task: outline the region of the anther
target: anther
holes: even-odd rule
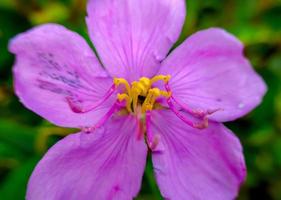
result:
[[[155,89],[155,88],[151,89],[150,89],[146,97],[144,103],[143,101],[142,109],[142,113],[144,113],[149,110],[152,110],[153,106],[152,102],[152,98],[154,98],[153,96],[156,90]]]
[[[137,87],[137,83],[134,84],[134,82],[131,90],[131,96],[133,104],[133,110],[135,111],[137,106],[138,100],[138,98],[141,93],[141,89]]]
[[[147,111],[148,110],[152,110],[154,105],[157,98],[161,96],[168,98],[171,96],[171,92],[163,91],[157,88],[153,88],[149,90],[145,100],[142,106],[142,111],[143,113]]]
[[[158,76],[154,76],[151,80],[151,84],[155,83],[156,82],[161,80],[164,81],[165,84],[167,84],[171,77],[170,75],[165,75],[167,76],[163,75],[156,75]]]
[[[118,98],[119,102],[121,102],[125,100],[126,102],[126,107],[129,112],[132,112],[131,107],[131,102],[132,100],[131,99],[127,94],[123,93],[122,94],[118,93],[117,96],[117,100]]]
[[[138,103],[139,99],[139,96],[145,97],[145,99],[142,105],[142,113],[146,112],[148,110],[152,110],[155,102],[158,97],[161,96],[168,98],[171,96],[171,91],[163,91],[157,88],[151,88],[152,84],[160,80],[167,84],[171,77],[170,75],[164,76],[166,75],[157,75],[150,79],[146,77],[142,77],[137,81],[132,82],[131,85],[124,79],[122,78],[114,78],[114,84],[116,87],[122,84],[126,87],[127,92],[122,93],[124,94],[119,94],[117,98],[120,100],[124,100],[125,99],[127,103],[126,104],[127,110],[131,112],[133,110],[134,113],[137,108]]]
[[[113,83],[114,81],[115,86],[117,87],[122,84],[124,85],[127,91],[129,96],[131,95],[131,89],[130,85],[125,79],[121,78],[114,78]]]
[[[143,77],[139,79],[139,82],[143,84],[146,88],[150,88],[151,86],[151,80],[149,78]]]
[[[162,96],[168,98],[170,98],[172,94],[172,92],[170,91],[166,92],[168,91],[160,91],[161,95]]]

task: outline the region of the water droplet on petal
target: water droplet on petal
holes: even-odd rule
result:
[[[244,103],[240,103],[238,106],[239,109],[241,109],[245,107],[245,104]]]

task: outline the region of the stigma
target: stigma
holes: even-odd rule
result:
[[[113,82],[114,82],[115,87],[118,87],[122,85],[124,86],[125,90],[123,93],[118,93],[117,96],[117,100],[120,102],[126,101],[126,108],[128,112],[132,113],[136,113],[139,109],[136,108],[140,107],[141,113],[147,113],[145,112],[150,111],[154,108],[157,98],[162,97],[166,98],[167,99],[171,97],[171,91],[161,90],[157,87],[153,87],[153,84],[159,81],[163,81],[164,84],[167,84],[171,77],[170,75],[158,75],[156,76],[155,76],[150,79],[146,77],[142,77],[138,80],[140,81],[135,81],[130,84],[124,79],[122,78],[114,78]]]

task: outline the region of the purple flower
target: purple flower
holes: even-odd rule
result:
[[[221,123],[236,119],[246,114],[258,105],[266,91],[266,86],[261,78],[256,74],[243,54],[243,45],[233,36],[221,29],[213,28],[201,31],[191,36],[167,56],[168,52],[179,36],[185,17],[185,0],[89,0],[87,8],[88,15],[86,20],[90,37],[98,53],[100,61],[82,37],[59,25],[53,24],[42,25],[15,37],[11,42],[9,48],[16,56],[16,62],[14,68],[14,83],[16,93],[24,105],[44,118],[59,126],[81,128],[80,132],[66,137],[52,147],[37,165],[29,181],[27,193],[28,200],[80,199],[110,199],[125,200],[134,198],[139,191],[146,162],[147,152],[151,151],[156,179],[163,197],[173,200],[195,199],[222,200],[234,199],[238,192],[239,186],[244,181],[246,172],[242,149],[238,139]]]

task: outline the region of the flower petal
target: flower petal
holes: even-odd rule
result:
[[[139,191],[146,161],[147,149],[143,138],[138,138],[136,122],[136,118],[130,115],[129,117],[115,118],[108,122],[105,127],[101,128],[90,134],[80,133],[70,135],[60,141],[50,149],[36,167],[29,181],[27,195],[27,200],[35,200],[46,199],[50,200],[65,199],[104,200],[110,199],[127,200],[131,199],[136,196]]]
[[[171,112],[162,110],[162,111],[152,113],[152,124],[151,128],[154,133],[160,134],[160,141],[164,147],[163,151],[154,152],[152,156],[156,178],[162,194],[166,198],[172,200],[197,199],[198,200],[218,200],[235,199],[240,185],[244,180],[246,173],[244,160],[242,152],[242,148],[238,139],[234,136],[232,132],[219,123],[211,122],[208,128],[201,130],[192,128],[186,125]]]
[[[98,119],[98,117],[107,111],[112,101],[100,107],[97,111],[84,114],[78,114],[72,111],[71,107],[68,102],[67,98],[75,99],[85,106],[89,106],[99,100],[112,85],[112,80],[101,67],[96,57],[84,39],[77,34],[66,29],[59,25],[49,24],[37,27],[25,33],[20,34],[13,39],[10,43],[9,48],[16,56],[16,62],[14,68],[14,84],[16,93],[20,98],[22,103],[27,107],[53,123],[62,126],[72,127],[89,126],[93,125]]]
[[[88,4],[88,12],[87,23],[90,36],[99,54],[104,65],[112,76],[125,78],[130,81],[135,80],[142,76],[151,77],[157,72],[160,62],[165,58],[167,53],[177,39],[180,33],[185,17],[185,1],[181,0],[103,0],[90,0]]]
[[[233,120],[244,115],[257,106],[261,101],[266,91],[266,86],[261,78],[252,68],[249,62],[243,55],[243,45],[233,36],[223,30],[216,28],[212,28],[207,30],[201,31],[193,35],[189,38],[172,53],[163,63],[159,73],[162,74],[169,74],[172,76],[170,84],[174,97],[183,104],[193,109],[213,110],[218,109],[222,109],[214,114],[209,118],[218,121],[226,121]]]

